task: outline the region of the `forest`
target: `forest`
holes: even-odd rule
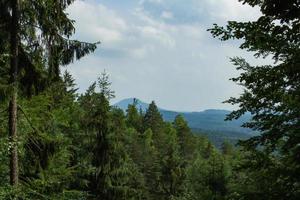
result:
[[[251,120],[242,126],[260,133],[249,139],[239,141],[237,146],[225,141],[218,149],[207,138],[193,133],[183,116],[179,115],[171,122],[164,121],[156,104],[153,100],[146,111],[139,110],[134,102],[124,111],[109,104],[115,95],[111,88],[111,80],[106,72],[101,73],[98,78],[84,93],[80,93],[73,77],[68,71],[62,71],[63,67],[93,53],[99,45],[99,41],[89,42],[74,40],[75,27],[66,10],[75,0],[0,0],[0,200],[81,200],[85,199],[118,200],[273,200],[300,200],[300,28],[300,0],[238,0],[244,4],[260,8],[262,15],[255,21],[244,22],[230,21],[224,27],[214,23],[209,30],[212,36],[222,41],[238,39],[241,43],[240,48],[254,53],[257,58],[272,58],[273,64],[253,66],[241,57],[235,57],[230,60],[240,74],[231,80],[245,88],[240,96],[228,99],[226,103],[237,105],[238,109],[230,113],[225,120],[235,120],[247,113],[251,113]]]

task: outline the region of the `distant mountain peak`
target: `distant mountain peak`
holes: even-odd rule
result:
[[[246,113],[244,116],[237,120],[229,121],[224,121],[226,117],[231,111],[219,109],[209,109],[199,112],[181,112],[162,109],[158,108],[162,115],[165,121],[173,121],[176,116],[180,113],[186,119],[190,127],[193,128],[206,130],[219,131],[225,131],[249,133],[251,131],[241,127],[242,124],[250,119],[251,115]],[[137,98],[126,98],[113,105],[125,111],[127,110],[129,104],[133,104],[136,99],[136,106],[138,110],[140,109],[145,112],[149,108],[149,104],[144,102]]]
[[[131,98],[127,98],[120,101],[114,104],[114,106],[115,106],[125,111],[127,110],[128,106],[129,105],[134,103],[134,101],[136,101],[136,105],[137,109],[143,109],[141,110],[146,111],[149,106],[149,104],[144,102],[137,98],[133,98],[135,97]]]

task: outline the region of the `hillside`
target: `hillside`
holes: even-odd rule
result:
[[[227,110],[210,109],[199,112],[182,112],[172,111],[160,108],[159,109],[165,121],[173,121],[176,116],[180,114],[185,118],[189,126],[195,133],[204,135],[208,137],[215,145],[219,146],[224,140],[228,140],[234,143],[240,139],[246,139],[250,137],[254,134],[251,130],[241,127],[242,124],[247,121],[251,118],[250,114],[247,114],[237,120],[231,121],[225,121],[225,116],[231,112]],[[125,111],[126,111],[128,104],[132,104],[135,98],[129,98],[121,101],[113,105],[118,107]],[[136,98],[137,108],[144,111],[148,108],[148,104]]]

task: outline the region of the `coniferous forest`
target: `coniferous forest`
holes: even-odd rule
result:
[[[258,132],[257,136],[239,142],[235,145],[225,141],[221,148],[217,148],[205,137],[193,133],[182,116],[178,115],[172,123],[164,121],[154,101],[149,106],[146,111],[138,109],[135,102],[127,107],[126,112],[109,104],[116,94],[112,90],[108,74],[104,73],[99,74],[99,78],[83,93],[79,93],[73,77],[63,67],[93,53],[98,46],[98,41],[79,41],[72,38],[75,31],[74,22],[65,11],[74,0],[0,0],[0,200],[79,200],[84,199],[119,200],[237,200],[300,200],[300,28],[300,0],[240,0],[241,3],[259,7],[263,15],[255,21],[247,22],[229,21],[226,26],[213,25],[208,31],[215,37],[223,41],[237,39],[241,42],[240,48],[254,53],[257,58],[271,57],[274,64],[253,66],[244,59],[239,57],[230,58],[240,75],[231,79],[243,87],[244,91],[239,97],[231,98],[225,102],[239,107],[229,115],[227,120],[234,120],[250,112],[253,118],[243,126]]]

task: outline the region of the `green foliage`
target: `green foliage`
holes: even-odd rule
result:
[[[154,101],[152,101],[147,110],[144,116],[143,120],[143,124],[144,130],[150,129],[155,133],[157,133],[161,131],[163,123],[163,120],[161,115]]]
[[[211,144],[206,142],[206,150],[200,149],[197,151],[197,155],[195,159],[187,169],[187,178],[185,181],[185,192],[182,198],[189,199],[225,199],[227,192],[227,184],[229,177],[229,166],[226,164],[225,159]]]
[[[194,152],[196,148],[195,136],[192,133],[187,123],[184,118],[180,115],[178,115],[175,119],[173,123],[173,125],[176,131],[179,145],[180,147],[180,152],[185,161],[193,160],[194,158]]]
[[[5,131],[7,127],[5,120],[0,122],[1,137],[0,142],[1,147],[0,158],[1,179],[0,184],[0,199],[84,199],[163,199],[223,199],[227,198],[237,199],[236,194],[245,196],[251,193],[252,189],[235,183],[239,180],[243,183],[249,183],[245,180],[257,180],[263,182],[259,179],[254,179],[261,172],[251,171],[245,173],[241,170],[231,168],[240,165],[242,158],[233,147],[225,142],[222,155],[205,137],[193,135],[184,118],[178,115],[173,123],[164,122],[154,103],[145,113],[138,112],[134,105],[129,105],[126,115],[122,110],[110,106],[109,100],[111,96],[110,85],[106,74],[102,75],[99,80],[91,85],[84,94],[78,96],[74,81],[70,74],[66,72],[63,76],[40,94],[34,96],[29,100],[25,98],[20,99],[19,128],[24,134],[20,136],[18,145],[20,158],[21,179],[20,186],[16,188],[8,187],[8,160],[9,144]],[[3,102],[0,107],[5,108],[7,103]]]
[[[94,199],[171,199],[198,199],[213,198],[215,193],[219,200],[221,195],[225,196],[227,188],[226,164],[225,159],[234,153],[230,152],[224,157],[203,137],[193,135],[183,117],[179,116],[171,123],[164,122],[154,103],[145,113],[138,112],[134,105],[129,105],[126,116],[122,110],[111,107],[108,100],[111,96],[110,85],[107,74],[102,74],[98,81],[92,84],[83,95],[78,96],[76,86],[70,74],[66,72],[63,76],[44,91],[30,99],[22,98],[20,104],[19,128],[24,133],[20,139],[19,145],[21,169],[21,180],[20,187],[14,188],[7,186],[8,178],[8,161],[7,157],[9,144],[5,135],[1,135],[0,143],[1,147],[0,160],[1,177],[0,186],[0,199]],[[6,123],[1,122],[0,130],[5,133]],[[3,102],[0,107],[6,107]],[[199,184],[200,178],[204,182]]]
[[[20,17],[17,33],[21,39],[17,45],[20,49],[18,58],[19,62],[18,69],[19,86],[21,94],[32,95],[45,89],[49,82],[58,80],[60,72],[59,66],[68,64],[79,59],[95,50],[97,43],[90,43],[69,39],[74,34],[75,30],[73,25],[74,21],[68,18],[66,11],[67,7],[74,1],[66,1],[42,0],[34,1],[30,0],[28,1],[19,1],[20,5]],[[10,13],[12,5],[9,1],[0,1],[1,14],[0,29],[0,52],[1,56],[0,60],[4,60],[3,55],[9,55],[10,48],[9,44],[10,38],[11,15]],[[4,68],[5,64],[1,63],[1,77],[9,74],[8,68]],[[0,91],[5,91],[5,86],[9,83],[0,81]],[[6,93],[6,97],[9,95]]]
[[[126,113],[126,122],[127,126],[136,129],[138,131],[142,131],[142,122],[143,118],[142,117],[138,111],[135,104],[137,103],[135,101],[133,105],[129,105],[127,110]]]
[[[92,197],[96,199],[100,198],[112,200],[113,199],[137,199],[142,198],[143,178],[134,162],[126,151],[126,142],[125,138],[126,128],[125,117],[122,111],[117,109],[111,109],[108,99],[111,98],[113,93],[109,90],[110,83],[109,83],[107,74],[102,74],[98,81],[98,85],[100,92],[96,92],[97,87],[96,83],[92,84],[87,91],[85,95],[82,95],[79,99],[80,104],[83,109],[84,120],[83,123],[84,131],[90,139],[87,148],[91,150],[90,166],[91,170],[89,176],[88,190],[90,191]]]
[[[242,39],[243,41],[240,47],[249,51],[254,51],[258,57],[272,55],[275,62],[273,65],[256,66],[252,66],[241,58],[232,58],[231,61],[241,72],[240,76],[232,80],[245,88],[244,93],[239,97],[235,98],[231,98],[225,102],[238,105],[239,109],[231,113],[227,119],[236,119],[242,116],[245,112],[250,112],[253,116],[251,121],[243,125],[258,131],[262,134],[240,143],[247,150],[251,153],[250,160],[245,159],[245,163],[262,162],[261,156],[267,161],[271,161],[272,164],[256,166],[248,165],[254,173],[246,173],[244,188],[239,195],[238,199],[249,199],[257,197],[256,199],[299,199],[300,183],[299,171],[300,167],[299,129],[300,103],[299,95],[300,87],[300,62],[299,58],[300,52],[300,39],[299,35],[300,19],[299,17],[300,7],[299,1],[282,1],[270,0],[266,1],[248,0],[244,0],[241,2],[260,7],[262,15],[258,20],[251,22],[238,22],[232,21],[225,27],[220,27],[216,25],[210,30],[214,37],[218,37],[222,40],[235,39]],[[247,190],[246,184],[251,185],[255,184],[252,189]],[[287,166],[285,169],[281,166]]]
[[[230,22],[226,28],[215,26],[211,31],[214,36],[224,40],[233,38],[244,39],[241,48],[256,52],[258,57],[273,54],[276,64],[263,66],[252,66],[239,57],[231,60],[242,73],[234,81],[244,86],[246,91],[240,96],[226,101],[240,106],[238,110],[231,113],[228,118],[233,119],[241,117],[245,112],[250,112],[254,118],[243,126],[260,131],[261,134],[248,140],[241,142],[244,148],[237,149],[228,142],[224,142],[219,151],[205,136],[193,135],[183,116],[177,116],[172,123],[165,122],[153,101],[145,113],[136,110],[136,103],[129,105],[125,115],[122,110],[110,106],[110,101],[115,95],[110,89],[109,76],[104,72],[87,90],[84,94],[79,95],[73,78],[68,72],[60,73],[59,66],[68,64],[95,50],[96,45],[69,39],[75,30],[72,22],[64,11],[73,1],[58,1],[30,0],[21,2],[20,40],[19,73],[19,99],[18,128],[20,132],[17,143],[8,140],[7,114],[7,98],[10,94],[9,75],[9,28],[11,4],[7,1],[0,1],[0,172],[0,199],[37,200],[97,199],[110,200],[128,199],[133,200],[191,200],[212,199],[216,200],[287,199],[298,199],[300,193],[299,160],[299,79],[299,3],[292,1],[276,1],[242,0],[252,6],[260,6],[263,16],[253,22]],[[9,185],[9,152],[13,145],[17,145],[20,164],[20,184],[14,187]]]
[[[180,156],[179,148],[180,148],[178,143],[176,130],[173,127],[169,126],[166,128],[163,140],[165,145],[163,149],[160,154],[161,168],[161,186],[162,190],[161,199],[172,199],[178,197],[182,193],[183,189],[182,185],[185,177],[185,172],[183,164],[183,160]]]

